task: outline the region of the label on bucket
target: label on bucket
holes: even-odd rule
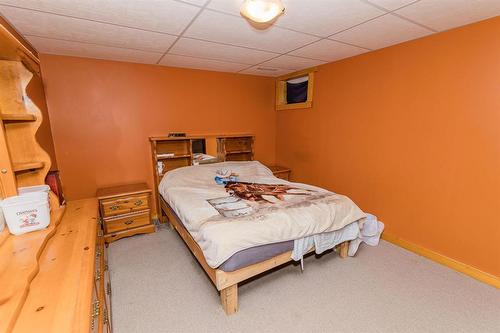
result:
[[[31,209],[29,210],[22,211],[15,213],[18,217],[19,224],[19,228],[23,228],[35,226],[40,224],[40,223],[37,219],[38,213],[38,209]]]

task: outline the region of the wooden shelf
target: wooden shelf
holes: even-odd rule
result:
[[[0,116],[2,120],[4,123],[21,122],[31,122],[36,120],[36,116],[34,114],[24,113],[10,114],[2,113]]]
[[[237,154],[252,153],[252,150],[239,150],[237,151],[226,151],[226,155],[233,154]]]
[[[33,170],[42,169],[45,165],[45,163],[43,162],[37,161],[39,162],[33,162],[17,163],[13,163],[13,171],[16,172],[23,172]]]
[[[183,154],[179,155],[175,155],[170,157],[163,157],[157,156],[157,160],[162,160],[175,159],[186,158],[190,158],[191,156],[191,154]]]

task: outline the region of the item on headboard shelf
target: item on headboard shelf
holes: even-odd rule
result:
[[[169,132],[168,137],[186,137],[186,133],[180,132]]]
[[[194,153],[193,156],[193,165],[205,164],[214,163],[218,162],[218,159],[214,156],[206,154],[200,153]]]
[[[173,153],[160,153],[162,154],[157,154],[157,158],[170,158],[175,157],[175,154]]]
[[[162,161],[158,161],[157,164],[157,170],[159,175],[162,175],[164,170],[164,165]]]

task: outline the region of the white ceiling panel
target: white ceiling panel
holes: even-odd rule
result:
[[[190,37],[241,46],[276,52],[287,52],[318,39],[312,36],[275,27],[265,30],[259,30],[251,26],[245,19],[227,15],[211,11],[204,11],[187,30],[184,35]]]
[[[155,64],[161,56],[161,54],[157,53],[135,50],[118,48],[106,46],[94,45],[76,42],[56,40],[38,37],[27,37],[28,41],[41,53],[72,56],[100,59],[120,61],[150,64]]]
[[[285,9],[285,13],[278,18],[274,25],[324,37],[330,35],[370,19],[384,14],[385,12],[375,7],[358,0],[316,0],[312,1],[296,0],[284,0]],[[243,1],[237,0],[212,0],[207,7],[213,9],[236,15],[240,15],[240,7]]]
[[[208,3],[207,8],[212,9],[213,9],[234,15],[239,16],[240,14],[240,9],[241,5],[243,2],[243,0],[211,0],[209,4]]]
[[[383,11],[363,2],[356,0],[316,0],[312,1],[294,0],[289,0],[285,2],[288,4],[284,14],[279,18],[276,24],[280,26],[325,37],[351,27],[355,25],[384,14]]]
[[[177,0],[179,1],[191,4],[198,6],[200,6],[200,7],[204,5],[209,1],[207,0]]]
[[[164,52],[175,40],[174,36],[128,28],[85,20],[71,18],[29,10],[10,7],[0,6],[0,11],[5,14],[17,29],[25,36],[31,36],[48,37],[72,41],[98,44],[108,46],[137,49],[154,52]]]
[[[369,51],[369,50],[357,47],[334,41],[326,39],[324,39],[299,49],[290,53],[290,54],[309,58],[317,59],[330,62],[353,56],[364,53]]]
[[[246,74],[275,77],[287,74],[295,71],[293,70],[276,68],[274,67],[270,67],[258,65],[244,70],[239,73]]]
[[[168,54],[161,60],[160,65],[176,67],[180,67],[189,68],[210,70],[228,72],[236,72],[245,68],[249,66],[247,64],[243,64],[233,63],[207,59],[190,57],[175,55]]]
[[[410,4],[420,0],[365,0],[368,2],[383,8],[387,10],[392,11],[402,7]]]
[[[308,59],[304,58],[287,55],[283,55],[265,62],[258,66],[286,69],[297,70],[320,65],[326,63],[325,61]]]
[[[199,11],[199,8],[188,4],[172,0],[150,0],[146,1],[130,0],[49,0],[44,1],[36,0],[0,0],[0,4],[4,4],[65,15],[110,23],[148,30],[179,35]]]
[[[247,64],[255,64],[276,57],[276,53],[267,52],[234,46],[215,43],[187,38],[180,38],[175,44],[169,52],[169,53],[173,54],[197,57],[225,61],[242,63]]]
[[[388,14],[330,37],[333,39],[371,49],[378,49],[413,39],[419,38],[432,33],[432,31],[393,15]]]
[[[492,17],[500,15],[500,0],[422,0],[412,5],[396,11],[396,13],[437,30],[441,31],[464,25]]]

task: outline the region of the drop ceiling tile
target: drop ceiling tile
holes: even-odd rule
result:
[[[89,44],[68,41],[64,41],[38,37],[27,36],[28,41],[41,53],[91,58],[110,60],[130,62],[150,64],[155,64],[161,56],[161,54],[157,53],[135,50]]]
[[[244,46],[262,50],[285,53],[308,43],[319,39],[312,36],[291,31],[277,27],[265,30],[259,30],[251,26],[245,19],[211,11],[204,11],[193,23],[187,30],[184,35],[190,37],[240,46]]]
[[[54,13],[110,23],[148,30],[179,35],[200,10],[199,8],[185,3],[171,0],[154,0],[148,1],[126,0],[53,0],[49,1],[31,0],[0,0],[0,4],[4,4]]]
[[[317,59],[330,62],[353,56],[364,53],[369,51],[369,50],[326,39],[324,39],[299,49],[290,53],[291,55],[295,55],[310,58]]]
[[[294,72],[294,70],[271,67],[260,65],[259,65],[244,70],[239,73],[243,74],[260,75],[260,76],[275,77],[283,75]]]
[[[421,1],[401,9],[395,12],[398,14],[425,25],[436,30],[441,31],[468,24],[485,19],[500,15],[500,0],[421,0]]]
[[[0,6],[0,10],[15,27],[23,34],[80,42],[92,43],[101,45],[135,49],[154,52],[165,52],[177,37],[170,35],[128,28],[80,19],[76,19],[63,16],[10,7]]]
[[[277,26],[283,27],[324,37],[340,31],[385,13],[385,12],[375,7],[358,0],[316,0],[312,1],[296,0],[286,0],[282,2],[285,6],[285,13],[279,17],[275,24]],[[236,15],[240,15],[240,8],[242,1],[234,0],[212,0],[207,7]]]
[[[373,6],[357,0],[317,0],[311,1],[293,0],[286,1],[287,6],[284,14],[277,20],[276,25],[325,37],[346,29],[373,18],[384,14],[385,12]]]
[[[243,0],[211,0],[209,4],[208,4],[206,8],[213,9],[224,12],[234,15],[240,15],[240,9],[241,5],[243,2]]]
[[[172,54],[190,56],[217,60],[249,64],[256,64],[275,57],[278,54],[269,52],[261,51],[239,47],[198,40],[187,38],[180,38],[175,44],[169,52]]]
[[[214,60],[183,56],[167,54],[161,61],[160,65],[175,67],[179,67],[209,70],[229,72],[236,72],[245,68],[249,66],[246,64],[233,63]]]
[[[419,0],[368,0],[366,1],[376,5],[388,10],[392,11],[417,1]]]
[[[335,35],[330,38],[332,39],[371,49],[378,49],[413,39],[419,38],[433,33],[432,31],[393,15],[388,14]]]
[[[205,5],[205,2],[206,4],[208,0],[176,0],[178,1],[186,3],[188,3],[198,6],[202,7],[201,6]]]
[[[265,67],[274,67],[284,69],[299,70],[320,65],[326,63],[325,61],[309,59],[287,55],[283,55],[265,62],[259,65],[260,67],[264,66]]]

